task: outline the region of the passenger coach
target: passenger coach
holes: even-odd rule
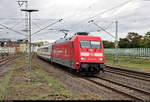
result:
[[[41,59],[49,60],[50,62],[51,56],[52,44],[48,44],[43,46],[42,46],[38,48],[37,53],[38,57],[43,58]]]

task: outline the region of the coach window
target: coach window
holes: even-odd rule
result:
[[[48,52],[48,48],[49,47],[45,48],[45,52]]]
[[[43,47],[42,52],[48,52],[48,48],[44,48]]]
[[[72,48],[74,48],[74,43],[72,41]]]

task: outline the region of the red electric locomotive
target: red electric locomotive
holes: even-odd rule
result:
[[[51,57],[50,61],[66,66],[75,70],[75,71],[84,73],[89,74],[97,74],[101,71],[103,71],[105,60],[104,54],[104,50],[102,41],[100,37],[90,36],[88,36],[88,33],[84,32],[76,33],[75,36],[68,38],[66,38],[58,40],[52,44]]]

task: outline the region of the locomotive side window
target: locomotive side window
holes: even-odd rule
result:
[[[101,45],[99,41],[92,41],[84,40],[80,40],[80,47],[83,48],[93,48],[100,49],[101,47]]]

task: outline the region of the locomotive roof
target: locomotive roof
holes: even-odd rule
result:
[[[86,32],[78,32],[74,34],[74,36],[67,38],[62,38],[58,40],[57,40],[53,43],[59,43],[66,42],[72,40],[72,38],[76,37],[77,36],[86,36],[90,33]]]
[[[60,43],[69,41],[74,37],[71,37],[67,38],[62,38],[58,40],[57,40],[53,43]]]
[[[97,36],[92,36],[80,35],[76,35],[68,38],[62,38],[58,40],[57,40],[53,43],[56,43],[54,44],[61,43],[73,40],[75,37],[99,37]]]

